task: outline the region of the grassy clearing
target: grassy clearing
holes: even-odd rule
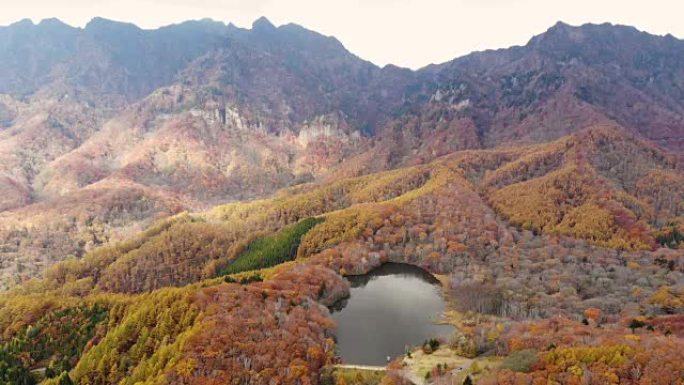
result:
[[[499,359],[490,357],[484,357],[472,359],[457,355],[449,347],[442,347],[430,354],[425,354],[420,348],[411,353],[411,358],[404,358],[404,363],[412,378],[417,380],[426,378],[426,375],[439,365],[448,368],[446,375],[451,377],[454,383],[460,384],[468,374],[475,380],[485,374],[490,372],[500,365]]]
[[[275,234],[257,239],[250,243],[246,251],[239,255],[232,263],[222,270],[220,275],[226,275],[267,268],[292,260],[295,258],[302,236],[323,220],[315,218],[307,218],[293,225],[288,226],[279,231]]]
[[[446,347],[442,347],[430,354],[425,354],[420,348],[411,353],[411,358],[405,358],[404,362],[410,369],[412,371],[421,378],[425,377],[426,373],[430,371],[439,364],[443,366],[445,365],[450,368],[462,368],[463,372],[469,368],[473,361],[474,360],[468,358],[459,356],[453,353],[452,350]]]
[[[384,371],[379,371],[359,369],[328,367],[321,372],[321,385],[328,385],[345,384],[352,385],[379,385],[386,372]]]

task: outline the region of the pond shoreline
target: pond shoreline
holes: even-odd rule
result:
[[[452,326],[439,322],[446,308],[446,301],[442,282],[424,269],[411,264],[388,262],[364,274],[344,277],[349,281],[351,288],[348,296],[329,307],[332,317],[338,325],[336,333],[340,358],[346,364],[373,366],[386,365],[388,360],[401,356],[414,346],[418,346],[428,339],[447,336],[453,330]]]

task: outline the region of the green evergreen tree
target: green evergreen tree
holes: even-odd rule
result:
[[[644,327],[646,324],[644,322],[637,319],[632,319],[630,322],[629,327],[632,331],[632,335],[633,334],[635,333],[635,329]]]
[[[66,371],[63,371],[57,379],[56,385],[75,385]]]

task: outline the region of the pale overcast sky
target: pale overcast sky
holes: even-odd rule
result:
[[[327,35],[334,35],[352,52],[379,65],[390,63],[413,68],[449,60],[475,50],[506,47],[526,43],[532,35],[542,32],[559,20],[575,25],[587,22],[608,22],[632,25],[642,30],[657,34],[670,33],[680,38],[684,37],[684,0],[402,0],[0,0],[0,25],[6,25],[24,18],[30,18],[37,22],[44,18],[56,17],[74,26],[83,26],[94,16],[132,22],[144,28],[153,28],[189,19],[210,18],[248,28],[255,18],[264,15],[277,25],[293,22]]]

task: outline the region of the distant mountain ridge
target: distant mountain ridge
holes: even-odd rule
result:
[[[531,39],[526,46],[513,48],[507,51],[499,51],[476,54],[451,62],[440,73],[438,83],[443,85],[451,74],[451,80],[476,75],[492,76],[499,84],[498,90],[486,90],[485,99],[491,98],[491,92],[500,92],[494,110],[515,107],[526,111],[531,107],[545,110],[553,99],[567,97],[573,109],[591,108],[597,113],[669,148],[681,149],[682,131],[682,101],[684,93],[684,43],[671,36],[660,37],[641,32],[632,27],[588,24],[580,27],[574,27],[559,22],[546,32]],[[571,115],[574,111],[560,111]],[[523,132],[515,136],[530,135]]]
[[[227,33],[227,27],[222,24],[220,28],[212,22],[189,22],[170,27],[149,31],[143,30],[132,24],[116,22],[96,17],[83,28],[73,28],[55,19],[45,20],[36,25],[26,20],[0,29],[0,56],[2,60],[0,75],[0,92],[24,96],[47,91],[57,96],[76,96],[92,103],[105,101],[123,103],[133,101],[148,94],[157,88],[172,82],[178,71],[191,61],[212,49],[220,37]]]
[[[684,88],[684,43],[670,35],[662,37],[641,32],[632,27],[590,24],[574,27],[560,22],[522,46],[474,53],[449,62],[414,71],[388,66],[382,69],[353,55],[335,38],[326,37],[293,24],[276,27],[263,16],[249,30],[210,20],[190,21],[153,30],[143,30],[132,24],[95,18],[83,28],[73,28],[56,19],[47,19],[37,24],[24,20],[0,29],[0,92],[22,98],[46,94],[55,97],[73,97],[95,105],[123,107],[148,95],[156,89],[176,83],[195,82],[220,88],[233,81],[240,92],[249,93],[248,73],[235,71],[261,52],[280,59],[273,64],[290,71],[290,77],[305,75],[310,79],[289,95],[274,95],[282,99],[314,91],[335,94],[330,87],[352,86],[314,111],[306,111],[298,120],[311,119],[311,112],[354,114],[360,108],[370,109],[369,104],[383,106],[370,117],[353,122],[370,134],[381,128],[387,118],[398,117],[436,102],[468,102],[473,109],[484,109],[500,117],[486,116],[479,110],[468,114],[475,122],[483,146],[488,147],[504,140],[525,139],[535,141],[546,140],[543,133],[533,133],[523,119],[561,98],[573,99],[568,109],[588,109],[606,119],[612,119],[669,148],[680,149]],[[241,56],[242,63],[231,63],[228,54]],[[504,109],[512,109],[518,116],[500,116]],[[272,95],[261,95],[261,100],[244,100],[251,104],[264,103],[264,98]],[[210,61],[223,64],[223,68],[209,65]],[[320,62],[329,68],[315,69]],[[559,111],[565,115],[578,111]],[[516,133],[516,124],[524,125]],[[228,64],[233,72],[225,73]]]
[[[684,150],[684,42],[671,36],[658,37],[628,27],[605,24],[574,27],[560,22],[522,46],[476,53],[415,71],[389,65],[381,68],[350,53],[338,40],[292,24],[277,27],[262,17],[249,30],[206,19],[146,31],[131,24],[96,18],[83,28],[73,28],[53,18],[35,24],[27,20],[0,29],[0,269],[17,272],[16,259],[29,259],[42,266],[72,254],[78,257],[99,244],[126,236],[156,219],[184,210],[200,210],[220,203],[266,197],[282,188],[309,182],[319,183],[427,162],[457,151],[547,143],[594,126],[608,126],[627,131],[681,157]]]
[[[640,32],[631,27],[588,24],[577,28],[559,22],[546,32],[533,38],[524,46],[473,53],[444,64],[430,66],[418,71],[419,78],[431,91],[426,102],[417,104],[416,108],[388,126],[403,141],[426,143],[435,135],[435,128],[448,139],[444,148],[429,149],[441,154],[463,148],[500,146],[512,143],[533,143],[546,142],[595,124],[616,123],[668,149],[681,153],[684,143],[684,103],[684,43],[671,36],[659,37]]]

